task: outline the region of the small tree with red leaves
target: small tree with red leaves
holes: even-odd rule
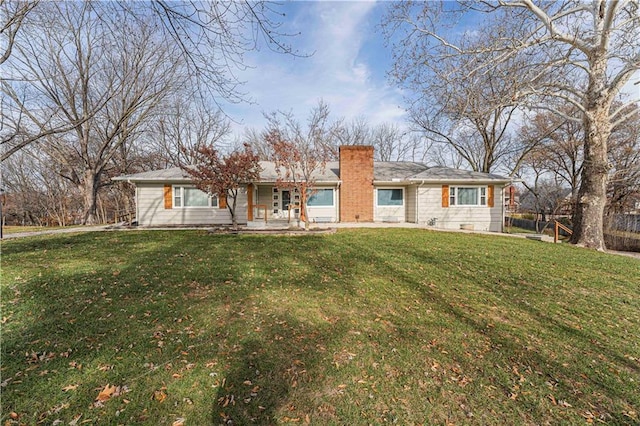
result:
[[[250,146],[245,143],[243,151],[235,151],[225,157],[221,156],[218,151],[211,146],[202,146],[192,152],[192,157],[197,161],[195,165],[182,167],[192,179],[196,187],[211,196],[225,197],[227,201],[226,205],[231,215],[233,229],[237,230],[238,226],[236,213],[237,199],[239,190],[247,184],[259,180],[260,168],[258,156],[254,154]]]

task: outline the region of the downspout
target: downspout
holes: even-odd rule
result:
[[[136,223],[138,227],[139,225],[140,216],[139,213],[139,201],[138,197],[139,197],[137,184],[136,186],[135,184],[135,199]],[[133,226],[132,222],[129,226]]]
[[[334,222],[338,223],[341,222],[341,207],[340,203],[341,193],[341,182],[337,182],[336,186],[335,203],[337,207],[336,210],[336,221]]]
[[[504,190],[506,187],[506,185],[501,188],[501,207],[502,215],[501,213],[502,218],[501,219],[501,233],[505,233],[505,228],[504,230],[505,222],[505,213]]]
[[[138,211],[140,208],[140,204],[138,198],[138,185],[133,185],[135,189],[135,197],[134,197],[136,201],[136,224],[140,225],[140,212]],[[127,182],[131,183],[131,180],[129,179],[128,178]],[[133,226],[133,222],[128,225]]]

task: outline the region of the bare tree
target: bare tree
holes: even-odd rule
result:
[[[46,142],[42,147],[60,166],[60,176],[75,184],[82,191],[84,202],[83,224],[96,222],[96,203],[98,191],[103,183],[103,174],[121,148],[135,138],[143,123],[150,118],[156,107],[169,93],[176,81],[183,81],[175,52],[160,45],[152,30],[151,23],[119,21],[117,13],[112,17],[119,22],[93,19],[96,7],[110,7],[110,4],[81,3],[49,3],[32,12],[30,26],[36,26],[39,31],[23,31],[24,39],[15,48],[10,72],[18,89],[5,92],[10,95],[22,89],[26,95],[21,99],[12,97],[15,116],[27,110],[34,117],[33,124],[38,129],[42,123],[51,123],[51,129],[69,127],[69,131],[62,133],[53,132],[46,137]],[[99,15],[107,15],[102,9]]]
[[[392,5],[386,28],[389,38],[395,37],[398,32],[402,32],[402,41],[395,46],[394,52],[395,64],[390,74],[400,84],[408,89],[409,119],[415,130],[424,133],[425,137],[460,159],[474,171],[492,172],[499,168],[511,174],[537,141],[524,141],[515,135],[515,118],[519,118],[524,112],[514,96],[522,85],[521,80],[525,79],[526,69],[519,58],[510,58],[494,65],[489,73],[475,72],[479,62],[493,63],[500,54],[485,48],[496,40],[505,37],[503,33],[492,35],[483,31],[463,34],[457,41],[460,46],[452,54],[450,45],[443,41],[444,45],[432,44],[428,30],[422,27],[423,23],[412,14],[417,13],[408,2],[403,2]],[[423,7],[436,17],[445,14],[435,3],[427,3]]]
[[[358,117],[350,121],[347,121],[343,118],[336,120],[333,124],[333,135],[334,145],[331,152],[332,159],[337,159],[339,154],[339,146],[344,145],[370,145],[372,137],[372,130],[367,120],[363,117]]]
[[[583,164],[583,129],[581,123],[572,120],[568,120],[563,116],[547,111],[542,111],[534,116],[529,122],[522,126],[519,132],[524,138],[532,138],[542,141],[525,161],[524,169],[520,176],[524,176],[533,168],[528,166],[536,165],[535,174],[544,173],[553,174],[562,181],[564,185],[571,189],[572,205],[575,210]],[[568,116],[578,113],[570,107],[566,107],[562,109],[564,115]]]
[[[206,146],[217,146],[219,150],[226,143],[226,139],[230,134],[231,129],[229,119],[216,107],[212,108],[201,102],[189,100],[184,101],[173,97],[154,125],[153,133],[156,137],[152,143],[156,149],[159,156],[163,161],[163,167],[183,167],[194,163],[198,160],[192,156],[199,152],[200,148]]]
[[[256,153],[261,161],[270,161],[273,157],[273,152],[272,148],[269,143],[265,139],[265,135],[264,131],[254,128],[245,128],[241,140],[245,140],[247,144],[250,145],[254,153]]]
[[[290,189],[297,189],[300,195],[301,220],[305,221],[305,229],[309,228],[307,200],[315,191],[315,185],[318,173],[324,172],[327,161],[332,157],[332,147],[334,146],[332,129],[329,123],[329,107],[322,100],[311,111],[305,127],[291,113],[275,112],[267,116],[269,124],[267,129],[263,134],[264,141],[271,147],[272,156],[271,160],[275,161],[278,175],[277,186]]]
[[[540,178],[539,174],[534,180],[533,184],[525,182],[524,185],[527,191],[520,196],[520,208],[526,210],[536,213],[536,232],[542,232],[538,221],[546,222],[559,213],[567,204],[566,199],[569,194],[569,190],[556,180],[547,178]]]
[[[393,123],[382,123],[372,127],[365,118],[359,117],[348,122],[343,118],[336,120],[332,125],[333,144],[330,151],[331,159],[337,159],[339,145],[370,145],[374,147],[374,153],[376,161],[417,161],[424,162],[431,145],[425,138],[421,137],[414,132],[410,132]]]
[[[259,49],[262,42],[273,51],[299,56],[285,40],[296,35],[284,33],[280,30],[283,13],[278,10],[278,4],[270,1],[243,1],[224,2],[191,0],[182,2],[159,0],[148,3],[122,5],[127,11],[137,17],[147,15],[150,9],[158,19],[166,41],[178,47],[180,58],[187,67],[191,75],[195,77],[201,90],[209,90],[215,103],[218,96],[235,103],[246,100],[247,96],[240,88],[241,82],[235,74],[233,70],[246,68],[242,55],[248,51]]]
[[[81,212],[81,204],[78,200],[80,194],[75,186],[64,180],[59,179],[55,166],[49,157],[41,151],[27,148],[21,151],[6,161],[2,163],[3,173],[3,188],[11,202],[5,213],[22,225],[54,225],[63,226],[75,223]]]
[[[580,112],[584,130],[584,164],[572,239],[574,243],[600,250],[604,249],[603,219],[609,170],[608,159],[608,142],[612,128],[629,116],[625,105],[612,108],[613,103],[621,89],[640,67],[640,17],[638,1],[595,1],[588,3],[571,0],[552,2],[535,2],[531,0],[499,0],[495,2],[460,3],[461,7],[438,8],[427,2],[417,12],[409,5],[392,10],[390,21],[396,26],[409,27],[413,35],[424,42],[422,46],[439,51],[446,56],[472,56],[478,59],[477,64],[460,77],[468,80],[478,75],[487,76],[504,64],[516,60],[526,71],[527,79],[519,78],[519,84],[512,96],[517,101],[548,108],[548,99],[559,99],[576,107]],[[454,36],[446,37],[443,24],[452,22],[446,15],[456,15],[488,12],[486,20],[490,24],[481,29],[492,43],[479,46],[467,46]]]
[[[30,1],[6,0],[0,0],[0,40],[3,40],[2,45],[2,51],[0,54],[0,65],[9,59],[18,33],[27,16],[38,4],[40,0]]]
[[[610,140],[609,153],[609,159],[611,167],[607,190],[608,200],[606,212],[608,216],[626,212],[633,209],[635,201],[640,193],[640,111],[636,109],[635,114],[617,126],[613,128]]]
[[[241,89],[242,82],[236,77],[235,70],[244,68],[243,53],[266,46],[271,50],[299,56],[285,41],[290,35],[280,31],[282,15],[276,4],[264,1],[210,2],[192,1],[174,2],[158,1],[93,3],[85,6],[94,12],[81,23],[101,28],[103,33],[118,33],[122,25],[132,28],[142,25],[152,32],[154,38],[152,50],[157,47],[172,52],[171,63],[178,63],[188,71],[188,79],[183,79],[183,84],[189,84],[218,106],[220,99],[238,103],[249,98]],[[0,139],[3,160],[28,145],[48,137],[72,131],[80,122],[69,124],[56,119],[56,114],[35,114],[32,108],[16,109],[15,104],[23,105],[28,103],[22,90],[9,82],[16,77],[11,74],[2,78],[3,109]],[[48,13],[51,20],[56,18],[54,7],[47,2],[0,0],[3,20],[2,37],[7,39],[3,46],[3,61],[7,60],[15,46],[24,44],[22,50],[29,50],[29,41],[32,35],[41,36],[41,29],[51,36],[54,22],[43,22],[41,16]],[[58,11],[64,11],[79,7],[70,3],[67,7],[58,4]],[[70,42],[61,52],[62,56],[75,44]],[[19,61],[10,61],[13,68],[23,66]],[[53,45],[60,47],[62,39],[54,39]],[[89,120],[89,115],[82,115],[83,120]],[[26,30],[28,34],[18,37]],[[7,105],[5,98],[12,100]]]
[[[527,124],[521,128],[520,133],[523,137],[542,138],[542,143],[531,154],[525,163],[524,168],[520,176],[525,179],[531,176],[552,175],[570,189],[572,194],[572,205],[575,210],[584,162],[584,129],[581,122],[564,118],[580,112],[569,106],[562,109],[564,117],[548,111],[539,113]],[[612,130],[608,145],[609,176],[607,190],[607,202],[606,209],[607,215],[623,212],[629,208],[629,204],[640,187],[640,116],[636,109],[636,114],[617,124]]]

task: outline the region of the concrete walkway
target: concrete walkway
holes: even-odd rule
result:
[[[422,224],[406,223],[379,223],[341,223],[319,224],[311,224],[310,229],[334,229],[357,228],[397,228],[420,229],[429,230],[437,232],[446,232],[476,234],[516,238],[526,238],[532,234],[513,234],[484,231],[478,231],[447,229],[436,228]],[[4,240],[43,235],[90,232],[107,231],[119,231],[138,230],[142,231],[165,230],[208,230],[208,227],[161,227],[145,228],[147,227],[136,228],[124,227],[116,225],[98,225],[93,226],[66,228],[38,231],[6,234],[2,236]],[[625,256],[640,260],[640,253],[607,250],[606,253]],[[288,232],[289,230],[283,228],[282,232]],[[254,230],[247,229],[249,232]]]
[[[94,226],[87,226],[77,227],[61,228],[46,230],[28,232],[8,233],[10,234],[4,233],[3,236],[3,240],[13,239],[27,237],[45,235],[56,234],[75,233],[92,232],[108,230],[113,226],[111,225],[98,225]]]

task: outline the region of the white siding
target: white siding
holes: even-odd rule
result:
[[[231,216],[227,208],[180,208],[164,209],[164,184],[137,183],[137,204],[138,224],[142,226],[185,225],[222,225],[231,224]],[[236,212],[238,223],[247,223],[247,202],[246,191],[240,190],[237,201]],[[231,198],[227,202],[232,202]]]
[[[406,222],[416,223],[416,202],[417,188],[414,184],[405,189],[405,195],[406,217]]]
[[[257,185],[257,196],[255,200],[254,199],[254,204],[261,205],[266,205],[267,219],[271,219],[273,216],[273,208],[272,204],[273,192],[273,186]],[[256,218],[264,219],[264,208],[260,208],[255,211]]]
[[[386,221],[397,222],[406,222],[406,216],[405,207],[407,204],[407,193],[406,188],[402,187],[394,186],[385,187],[381,186],[376,186],[374,189],[374,222],[382,222]],[[398,206],[378,206],[378,189],[403,189],[403,204]]]
[[[318,186],[317,189],[333,189],[333,206],[307,206],[307,211],[311,222],[321,221],[322,222],[330,221],[331,222],[338,222],[338,202],[339,198],[337,188],[333,187],[326,187]]]
[[[500,232],[502,231],[502,207],[501,200],[503,199],[502,188],[498,185],[494,185],[494,207],[480,206],[453,206],[442,208],[442,185],[426,185],[418,188],[419,216],[419,223],[424,224],[428,223],[431,219],[437,219],[435,227],[439,228],[448,229],[459,229],[462,224],[473,224],[474,230]]]

